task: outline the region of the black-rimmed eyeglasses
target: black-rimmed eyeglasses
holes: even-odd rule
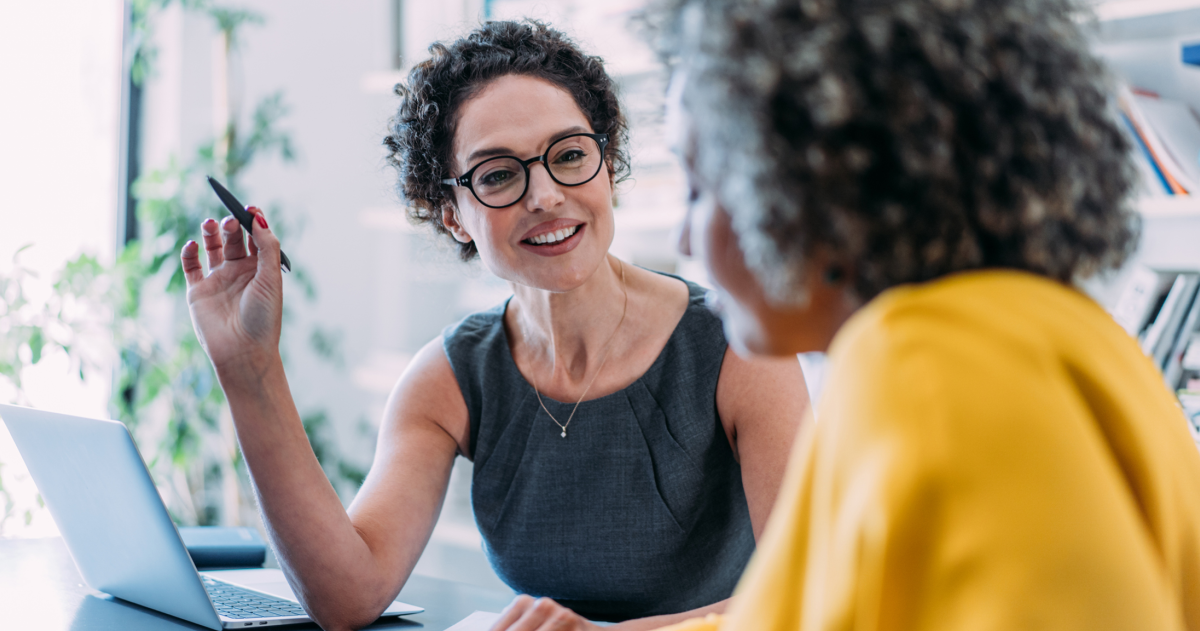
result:
[[[599,173],[609,139],[607,134],[576,133],[562,138],[551,144],[543,155],[524,160],[513,156],[500,156],[487,159],[477,164],[460,177],[444,179],[441,184],[467,187],[480,203],[491,208],[502,208],[510,206],[521,200],[527,191],[530,178],[529,165],[539,161],[545,166],[550,177],[560,185],[570,187],[579,186],[592,180]]]

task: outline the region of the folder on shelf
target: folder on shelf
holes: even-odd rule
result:
[[[1151,195],[1155,194],[1174,195],[1174,191],[1143,138],[1127,113],[1123,110],[1120,114],[1121,121],[1125,126],[1135,147],[1134,160],[1142,174],[1145,186]]]
[[[1189,190],[1193,192],[1197,191],[1196,183],[1200,183],[1200,122],[1189,106],[1180,101],[1136,93],[1131,97],[1156,137],[1161,141],[1169,169],[1180,171],[1181,183],[1187,188],[1189,183],[1194,185]]]
[[[1187,188],[1182,185],[1177,173],[1172,173],[1171,168],[1175,166],[1169,162],[1166,150],[1158,138],[1135,98],[1132,90],[1123,87],[1117,97],[1123,117],[1138,148],[1150,163],[1167,192],[1176,196],[1189,193]]]
[[[1117,92],[1122,122],[1128,130],[1135,145],[1135,160],[1152,193],[1159,189],[1169,195],[1183,195],[1200,194],[1200,119],[1188,105],[1180,101],[1164,98],[1151,92],[1123,87]]]

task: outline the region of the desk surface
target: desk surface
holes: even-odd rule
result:
[[[84,584],[63,542],[59,538],[0,540],[0,629],[36,629],[48,631],[87,631],[198,630],[202,627],[109,596],[91,589]],[[398,599],[427,609],[424,613],[377,622],[370,629],[424,629],[442,631],[476,610],[498,611],[510,602],[512,594],[414,574],[402,591]],[[319,629],[316,624],[270,627],[283,631]]]

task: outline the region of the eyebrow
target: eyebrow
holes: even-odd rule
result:
[[[505,147],[491,147],[493,148],[480,149],[473,152],[465,160],[468,170],[481,159],[499,156],[516,155],[512,149]],[[548,145],[567,136],[577,133],[590,133],[590,130],[582,126],[577,125],[559,131],[551,135]]]

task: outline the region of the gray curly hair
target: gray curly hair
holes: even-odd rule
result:
[[[646,14],[661,53],[686,76],[680,97],[691,121],[690,170],[729,213],[748,263],[772,299],[782,303],[803,302],[806,263],[823,250],[847,275],[853,290],[865,300],[897,284],[927,280],[964,270],[999,267],[1025,270],[1068,283],[1122,263],[1135,247],[1140,224],[1126,201],[1138,176],[1128,157],[1129,142],[1111,115],[1104,69],[1088,50],[1070,0],[666,0]]]

